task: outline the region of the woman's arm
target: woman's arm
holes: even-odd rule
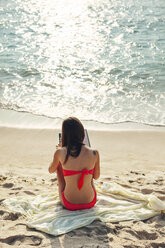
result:
[[[96,181],[100,176],[100,161],[99,152],[95,150],[94,152],[93,150],[93,153],[96,157],[96,161],[94,169],[93,177]]]
[[[60,150],[56,150],[56,152],[55,152],[53,160],[49,167],[48,171],[50,172],[48,173],[54,173],[57,169],[60,163]]]

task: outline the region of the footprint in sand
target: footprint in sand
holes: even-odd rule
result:
[[[139,239],[140,240],[156,240],[158,238],[158,234],[156,233],[148,233],[148,232],[144,230],[142,231],[137,231],[127,230],[125,231],[131,234],[131,235]]]
[[[108,234],[110,233],[114,235],[116,235],[118,232],[119,231],[115,229],[117,228],[113,228],[106,226],[108,225],[103,224],[100,222],[95,221],[94,223],[88,226],[80,228],[81,229],[75,230],[73,231],[67,234],[67,235],[72,237],[76,235],[81,236],[86,236],[90,238],[94,238],[95,240],[100,242],[100,241],[104,243],[109,243],[109,241]]]
[[[15,185],[12,183],[4,183],[2,186],[5,188],[11,188]]]
[[[57,181],[57,178],[54,178],[49,181],[53,182]]]
[[[165,196],[158,196],[159,199],[163,201],[165,201]]]
[[[14,195],[14,196],[18,194],[20,192],[16,192],[14,193],[9,193],[9,195]]]
[[[6,211],[0,210],[0,218],[1,216],[3,220],[10,220],[14,221],[18,219],[21,215],[20,213],[14,213],[10,212],[12,213]]]
[[[152,243],[151,244],[150,243],[151,247],[156,248],[165,248],[165,243],[164,242],[162,243],[154,243],[156,242]]]
[[[34,195],[36,194],[30,191],[22,191],[25,193],[29,195]]]
[[[112,234],[116,234],[117,231],[113,224],[112,227],[108,226],[100,221],[94,221],[93,223],[89,225],[75,230],[70,232],[65,235],[67,241],[70,236],[73,240],[76,237],[86,237],[83,246],[81,243],[80,246],[75,246],[78,248],[112,248],[112,247],[109,243],[113,241],[113,236]],[[109,237],[109,235],[110,233],[111,235],[111,237]],[[67,244],[66,242],[66,246],[67,248]]]
[[[154,191],[151,189],[143,189],[140,191],[144,194],[150,194]]]
[[[19,245],[24,245],[39,246],[41,244],[42,240],[43,239],[37,236],[31,235],[32,236],[20,235],[13,235],[15,236],[10,236],[6,238],[2,239],[0,239],[0,242],[5,243],[9,245],[14,245],[22,247]]]
[[[20,190],[24,187],[18,187],[16,188],[12,188],[12,190]]]

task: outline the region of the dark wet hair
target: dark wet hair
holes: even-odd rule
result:
[[[82,145],[84,145],[83,142],[85,134],[83,125],[82,124],[76,117],[69,117],[63,121],[62,128],[62,147],[66,147],[67,148],[67,152],[64,163],[66,163],[68,159],[69,156],[77,157],[80,154]]]

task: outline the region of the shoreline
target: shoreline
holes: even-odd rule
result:
[[[53,130],[56,129],[60,129],[62,124],[63,119],[59,118],[50,118],[45,116],[41,116],[30,113],[24,112],[20,112],[13,110],[4,109],[0,109],[0,127],[16,128],[27,129],[49,129]],[[85,128],[89,130],[101,131],[122,130],[152,130],[165,131],[165,125],[141,123],[139,123],[128,121],[116,123],[107,123],[95,121],[85,121],[81,120]]]

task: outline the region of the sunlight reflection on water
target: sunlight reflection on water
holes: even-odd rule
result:
[[[142,122],[156,124],[165,124],[164,108],[165,104],[165,81],[164,61],[165,57],[164,16],[163,0],[153,2],[140,0],[136,2],[131,0],[105,1],[98,0],[58,1],[43,0],[37,1],[18,0],[5,3],[4,0],[0,2],[2,16],[1,23],[1,40],[0,83],[0,107],[4,108],[30,112],[35,114],[63,118],[69,115],[75,115],[81,119],[99,121],[109,123],[124,121]]]

